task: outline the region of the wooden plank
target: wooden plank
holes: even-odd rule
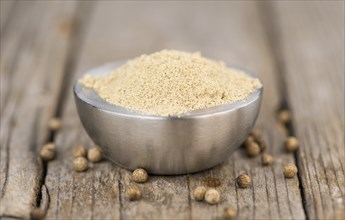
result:
[[[56,142],[60,150],[57,160],[49,164],[46,182],[51,198],[51,202],[47,217],[52,218],[100,218],[118,218],[133,219],[140,218],[179,219],[218,218],[224,207],[232,206],[239,209],[239,218],[268,218],[301,219],[305,218],[300,195],[298,179],[285,180],[282,174],[282,166],[288,162],[294,162],[294,155],[286,154],[282,149],[282,142],[287,134],[281,133],[275,120],[275,114],[282,100],[276,81],[276,70],[260,18],[257,8],[250,3],[224,2],[211,3],[207,2],[198,3],[160,2],[133,3],[129,2],[98,2],[88,28],[74,75],[74,81],[83,71],[107,62],[126,59],[165,48],[171,48],[192,51],[201,50],[205,56],[222,59],[228,63],[241,65],[258,73],[265,86],[265,93],[261,113],[258,124],[269,144],[268,150],[274,155],[276,161],[273,166],[262,168],[258,159],[249,159],[240,151],[236,152],[226,163],[211,170],[195,174],[174,177],[154,176],[146,183],[139,186],[143,189],[143,199],[136,202],[129,202],[124,195],[124,190],[129,181],[129,171],[104,162],[93,167],[85,173],[76,173],[72,170],[71,146],[81,143],[91,147],[92,143],[87,137],[78,121],[72,94],[68,94],[63,115],[65,126],[57,135]],[[222,184],[217,188],[223,193],[220,205],[212,206],[196,202],[190,198],[191,189],[211,178],[220,179]],[[95,179],[100,178],[100,172],[110,175],[98,192],[102,195],[115,195],[111,198],[99,196],[98,204],[109,204],[103,208],[103,212],[98,212],[91,191],[99,184]],[[248,189],[238,189],[235,185],[235,177],[243,172],[249,173],[253,180],[253,186]],[[71,84],[65,89],[71,91]],[[90,190],[85,193],[85,188]]]
[[[0,216],[29,218],[32,211],[40,204],[46,204],[45,201],[39,201],[38,194],[40,193],[43,170],[42,164],[37,156],[37,152],[42,144],[47,141],[50,132],[47,127],[47,120],[54,115],[64,72],[69,43],[69,34],[62,33],[58,27],[61,20],[73,18],[75,2],[31,2],[25,1],[16,4],[5,32],[1,38],[1,149],[1,187]],[[42,195],[42,199],[47,198]]]
[[[276,21],[276,28],[281,40],[279,42],[279,54],[283,60],[283,68],[287,91],[288,102],[293,113],[293,120],[294,130],[301,143],[301,148],[297,155],[298,164],[306,201],[307,214],[310,219],[345,219],[345,168],[344,163],[345,159],[344,138],[344,15],[344,1],[320,2],[275,2],[274,7],[277,16]]]

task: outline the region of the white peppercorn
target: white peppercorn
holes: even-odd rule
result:
[[[76,147],[73,149],[73,156],[76,157],[86,157],[87,153],[87,151],[84,146],[80,145]]]
[[[292,178],[297,174],[298,170],[296,166],[294,164],[290,163],[288,164],[284,167],[284,168],[283,172],[285,177],[288,178]]]
[[[102,150],[98,147],[94,147],[90,149],[89,148],[87,155],[88,160],[92,162],[99,162],[102,158],[102,154],[103,154]]]
[[[248,136],[245,141],[244,144],[245,146],[249,145],[254,142],[255,142],[254,138],[252,136]]]
[[[291,114],[289,110],[281,110],[278,115],[278,121],[283,124],[285,124],[291,121]]]
[[[262,158],[262,164],[265,166],[269,165],[273,162],[273,158],[272,155],[265,153],[264,155],[263,153],[261,160]]]
[[[251,179],[248,175],[242,174],[238,176],[236,180],[239,187],[244,188],[246,188],[250,186],[251,184]]]
[[[45,161],[50,161],[54,159],[56,152],[56,147],[54,143],[48,143],[44,145],[43,145],[42,149],[41,149],[39,154],[42,160]]]
[[[135,170],[134,170],[131,176],[131,178],[133,181],[138,183],[142,183],[146,182],[148,178],[148,174],[147,173],[144,169],[140,168]]]
[[[292,136],[291,136],[286,139],[284,145],[285,143],[285,147],[287,151],[292,152],[296,151],[299,147],[299,142],[297,138]]]
[[[247,145],[246,144],[245,150],[248,156],[250,157],[254,157],[259,155],[261,151],[260,146],[255,142],[253,142],[251,143]]]
[[[206,191],[205,196],[205,201],[209,204],[214,205],[212,204],[217,204],[220,200],[220,193],[215,189],[210,189]]]
[[[125,194],[127,198],[131,201],[138,200],[140,199],[142,195],[141,191],[137,186],[133,185],[130,185],[126,187],[126,189]]]
[[[253,128],[250,134],[250,136],[252,136],[253,137],[255,141],[259,139],[260,139],[261,135],[261,131],[258,129],[254,128],[254,130]]]
[[[199,186],[195,188],[193,192],[193,196],[196,201],[200,201],[204,200],[206,191],[206,188],[202,186]]]
[[[264,152],[266,150],[267,146],[267,142],[260,138],[258,139],[256,140],[258,141],[256,141],[260,148],[260,152]]]
[[[76,158],[75,158],[73,162],[74,168],[77,172],[81,172],[85,171],[88,167],[88,162],[86,158],[82,157],[78,157]]]
[[[60,118],[51,118],[50,120],[49,118],[48,125],[49,129],[50,129],[54,131],[60,129],[62,125],[62,122]]]

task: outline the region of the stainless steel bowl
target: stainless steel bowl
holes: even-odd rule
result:
[[[141,114],[108,103],[103,100],[92,90],[83,87],[77,82],[74,87],[75,100],[81,122],[92,140],[104,150],[105,157],[119,165],[129,169],[144,168],[150,173],[163,175],[191,173],[210,168],[222,162],[241,145],[253,127],[259,111],[263,89],[258,89],[244,101],[214,107],[208,109],[195,111],[176,117],[164,117]],[[105,65],[87,72],[92,75],[105,75],[119,67],[124,62],[118,62]],[[256,77],[248,71],[244,71],[250,76]]]

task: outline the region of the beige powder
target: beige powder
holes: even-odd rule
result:
[[[190,53],[172,50],[164,50],[148,55],[144,55],[129,61],[124,65],[105,76],[93,76],[87,75],[79,81],[81,84],[88,88],[94,89],[100,97],[112,104],[148,114],[164,116],[177,116],[194,110],[203,109],[227,103],[230,103],[246,99],[249,95],[262,86],[259,80],[248,76],[240,71],[226,67],[224,63],[215,61],[202,57],[200,53]]]

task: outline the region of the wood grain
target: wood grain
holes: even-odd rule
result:
[[[344,1],[329,2],[300,3],[277,2],[274,6],[277,25],[277,33],[280,39],[279,43],[280,55],[283,61],[283,71],[282,75],[286,84],[287,100],[293,113],[293,125],[295,134],[300,139],[301,147],[297,154],[297,158],[306,201],[306,209],[310,219],[345,219],[345,172],[344,165],[345,157],[344,134],[344,27]]]
[[[62,81],[69,39],[68,35],[61,36],[57,27],[58,22],[73,15],[74,3],[65,3],[59,2],[49,3],[27,2],[17,2],[13,14],[9,14],[7,31],[1,34],[1,153],[1,199],[0,204],[1,216],[9,216],[29,219],[31,211],[40,203],[37,199],[40,192],[43,168],[42,164],[37,156],[37,152],[42,144],[47,140],[50,132],[47,127],[47,120],[54,115]]]
[[[344,2],[215,2],[181,2],[177,1],[131,2],[111,1],[87,2],[61,1],[1,1],[0,28],[1,32],[0,83],[0,186],[1,190],[0,211],[1,218],[85,219],[220,219],[225,206],[238,209],[238,219],[345,219],[344,77]],[[73,170],[72,148],[80,144],[91,148],[93,144],[80,124],[73,99],[72,85],[86,70],[116,60],[126,60],[144,53],[151,53],[165,48],[189,51],[201,51],[204,56],[225,61],[229,65],[243,66],[257,74],[264,84],[264,97],[256,127],[262,131],[264,140],[268,143],[267,151],[274,156],[274,164],[263,168],[259,158],[248,158],[240,148],[224,163],[214,168],[194,174],[174,176],[151,176],[145,184],[137,184],[143,193],[143,198],[138,201],[129,201],[125,195],[126,186],[133,183],[130,179],[131,172],[115,165],[106,160],[94,164],[90,163],[87,172],[78,173]],[[219,184],[215,188],[222,193],[220,204],[214,205],[193,201],[192,190],[199,185],[207,186],[215,182]],[[47,164],[43,164],[36,155],[40,147],[46,141],[54,141],[57,145],[57,158]],[[295,134],[301,140],[301,147],[296,155],[283,151],[283,142],[288,134]],[[276,113],[282,106],[289,107],[293,114],[292,124],[287,129],[276,121]],[[299,176],[292,179],[285,179],[282,172],[283,167],[287,162],[296,163],[299,168]],[[238,188],[234,179],[244,172],[252,178],[252,186],[246,189]],[[62,117],[63,125],[61,130],[55,132],[48,130],[47,121],[54,116]]]

